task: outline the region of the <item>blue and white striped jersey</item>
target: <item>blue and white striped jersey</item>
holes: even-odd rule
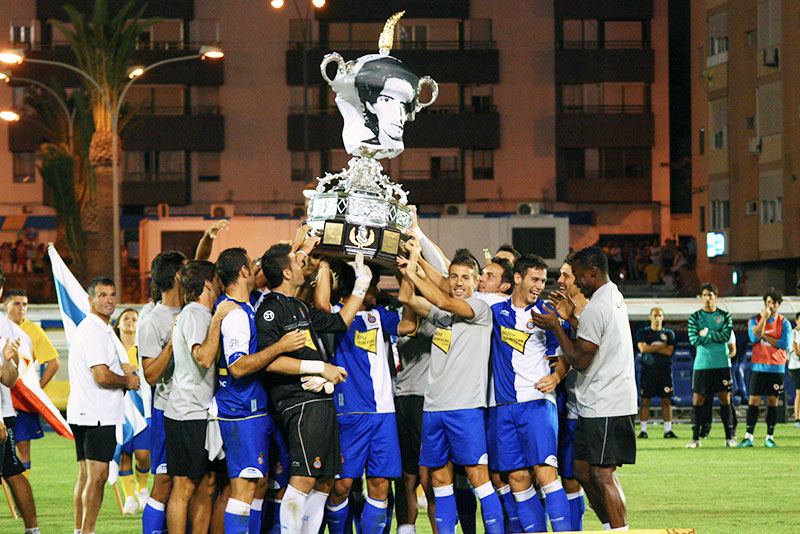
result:
[[[389,311],[379,306],[371,310],[358,311],[347,333],[336,333],[336,348],[333,363],[346,369],[348,374],[347,380],[335,387],[334,397],[337,413],[393,413],[395,409],[393,397],[393,387],[384,333],[396,336],[401,317],[399,313]],[[342,306],[333,306],[332,313],[338,313]]]
[[[232,311],[223,319],[221,326],[221,353],[218,363],[218,388],[215,397],[221,419],[241,419],[267,413],[267,394],[262,382],[260,373],[252,373],[236,379],[228,371],[229,367],[242,357],[257,352],[258,342],[255,324],[255,312],[250,302],[240,302],[224,295],[218,300],[217,304],[229,299],[240,307]]]
[[[551,374],[551,368],[548,358],[563,353],[553,333],[539,328],[533,324],[530,313],[533,308],[540,314],[545,308],[549,313],[556,312],[541,299],[524,309],[513,306],[510,297],[492,306],[494,326],[492,334],[491,357],[494,398],[497,404],[524,402],[540,399],[546,399],[555,403],[555,393],[543,394],[533,386],[544,376]],[[562,320],[562,327],[568,330],[569,324]]]

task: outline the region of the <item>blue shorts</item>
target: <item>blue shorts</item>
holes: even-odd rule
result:
[[[361,479],[365,471],[368,477],[399,478],[402,474],[402,465],[395,413],[360,413],[358,414],[342,414],[337,416],[341,451],[343,461],[341,478]]]
[[[122,452],[133,454],[133,451],[138,450],[150,450],[151,444],[151,432],[150,427],[151,423],[151,419],[148,419],[148,426],[139,433],[135,435],[133,439],[127,443],[122,448]]]
[[[38,413],[24,412],[26,411],[19,410],[16,417],[15,436],[16,443],[43,438],[43,432]]]
[[[272,419],[267,413],[259,416],[236,420],[220,420],[219,422],[228,474],[231,479],[236,478],[256,479],[265,477],[268,471],[269,453],[269,442],[273,427]]]
[[[493,471],[499,471],[497,441],[496,423],[497,419],[497,406],[493,406],[486,409],[485,414],[485,426],[486,432],[487,450],[489,458],[489,468]]]
[[[440,467],[445,465],[450,461],[458,465],[469,465],[488,464],[484,412],[483,408],[432,412],[424,411],[422,423],[422,440],[419,465],[429,467]]]
[[[289,469],[291,462],[289,447],[285,434],[285,430],[277,417],[272,417],[273,423],[273,429],[270,439],[269,471],[270,487],[273,489],[280,489],[288,486],[290,476]]]
[[[577,419],[573,419],[559,418],[558,456],[559,473],[562,478],[575,478],[574,471],[574,438]]]
[[[167,474],[166,447],[166,436],[164,424],[164,411],[152,407],[152,416],[150,422],[150,446],[151,458],[150,462],[152,474]]]
[[[503,436],[497,442],[499,470],[503,472],[532,467],[541,464],[558,467],[557,455],[558,447],[558,421],[556,404],[544,399],[497,406],[496,436]]]

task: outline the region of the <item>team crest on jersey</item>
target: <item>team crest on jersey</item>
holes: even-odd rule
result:
[[[665,342],[667,341],[667,335],[663,333],[660,335],[660,339]]]
[[[275,316],[274,312],[271,310],[266,310],[263,315],[263,319],[268,322],[270,322],[274,320]]]
[[[319,469],[322,467],[322,463],[320,459],[320,457],[316,457],[314,462],[313,463],[314,468]]]
[[[264,463],[264,457],[263,452],[260,452],[258,457],[257,462],[260,464],[258,465],[263,465]]]
[[[535,325],[534,324],[531,318],[526,324],[526,328],[531,329],[533,329]]]
[[[372,315],[368,315],[367,318],[368,318],[368,322],[373,324],[376,323],[377,319]]]
[[[451,338],[452,331],[450,329],[436,328],[432,341],[433,344],[444,352],[448,354],[450,348]]]
[[[375,353],[377,352],[377,329],[372,329],[365,332],[355,331],[354,340],[355,346],[368,352]]]
[[[523,353],[525,345],[532,334],[503,326],[501,328],[501,340],[518,352]]]
[[[282,474],[283,470],[283,468],[282,464],[278,461],[275,466],[275,474],[278,475]]]
[[[717,323],[721,323],[722,322],[722,318],[721,316],[717,316],[716,315],[715,320]]]
[[[722,385],[724,386],[728,386],[730,382],[728,379],[723,379],[722,381]]]
[[[773,384],[773,388],[777,391],[780,391],[782,388],[780,384]]]
[[[669,386],[665,386],[664,388],[664,392],[668,394],[672,392],[673,390],[673,388]]]

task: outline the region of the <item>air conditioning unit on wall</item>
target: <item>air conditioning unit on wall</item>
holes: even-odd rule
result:
[[[540,214],[542,210],[542,206],[541,203],[535,202],[529,202],[525,203],[519,203],[516,210],[517,214],[522,215],[530,215],[535,216]]]
[[[751,155],[760,155],[762,150],[762,141],[760,137],[752,137],[748,139],[748,150]]]
[[[446,216],[463,216],[467,214],[467,204],[446,204],[443,208],[442,214]]]
[[[220,218],[232,218],[234,215],[234,204],[212,204],[210,207],[210,217],[219,219]]]

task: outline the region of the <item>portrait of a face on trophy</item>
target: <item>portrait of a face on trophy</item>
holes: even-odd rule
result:
[[[406,122],[413,121],[416,113],[434,102],[438,94],[438,85],[428,75],[420,78],[398,59],[388,55],[392,47],[395,26],[404,12],[400,12],[392,16],[386,23],[379,39],[379,53],[367,55],[346,63],[337,52],[326,55],[320,67],[322,75],[336,93],[335,101],[344,120],[343,141],[347,152],[352,155],[378,159],[396,157],[404,150],[403,135]],[[432,95],[429,102],[419,103],[420,91],[426,84],[431,87]],[[326,68],[331,61],[337,63],[337,70],[333,80],[329,77]]]

